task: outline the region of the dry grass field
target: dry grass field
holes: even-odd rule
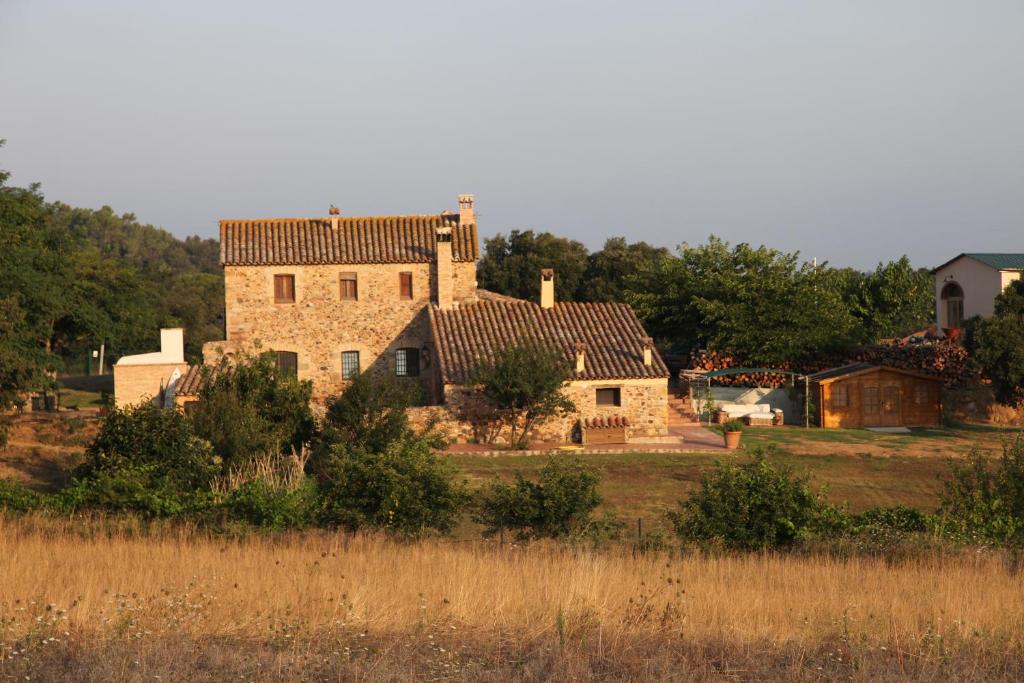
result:
[[[764,555],[714,557],[594,553],[543,544],[522,547],[431,541],[405,545],[377,537],[306,534],[229,540],[201,535],[184,528],[142,531],[136,524],[82,524],[33,517],[0,521],[0,680],[150,681],[297,680],[906,680],[1020,680],[1024,675],[1024,594],[1017,564],[996,551],[926,558],[895,564],[880,560]]]

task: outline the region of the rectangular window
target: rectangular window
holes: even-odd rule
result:
[[[620,388],[600,388],[596,390],[596,404],[599,406],[621,406],[621,392]]]
[[[419,375],[419,356],[418,349],[412,348],[404,348],[396,350],[396,362],[395,369],[397,376],[410,377],[414,377]]]
[[[351,379],[357,376],[360,372],[359,351],[344,351],[342,354],[342,379]]]
[[[863,388],[863,410],[865,414],[872,415],[878,415],[880,407],[879,390],[877,386],[868,386]]]
[[[400,299],[413,299],[413,295],[412,272],[399,272],[400,286]]]
[[[285,351],[276,351],[276,363],[278,371],[283,375],[291,377],[297,377],[297,353]]]
[[[923,405],[927,405],[930,401],[930,388],[928,382],[918,382],[915,387],[915,404],[920,406]]]
[[[295,303],[295,288],[294,275],[288,274],[283,274],[279,275],[274,275],[274,299],[275,303]]]
[[[838,385],[833,385],[830,396],[832,409],[837,410],[842,410],[847,408],[848,404],[848,395],[847,386],[842,384]]]
[[[341,273],[340,278],[340,296],[341,300],[358,300],[357,273]]]

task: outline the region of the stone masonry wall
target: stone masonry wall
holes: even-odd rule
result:
[[[602,382],[573,382],[564,390],[577,406],[577,411],[564,417],[551,419],[537,427],[531,437],[533,441],[567,443],[577,438],[576,428],[580,419],[604,416],[625,416],[630,420],[629,439],[668,435],[668,406],[667,379],[625,380]],[[410,409],[410,420],[414,428],[421,428],[431,415],[439,418],[451,438],[458,442],[483,442],[487,429],[483,402],[478,392],[472,388],[456,385],[446,385],[444,389],[445,402],[443,406]],[[596,388],[617,387],[621,390],[621,406],[596,406]],[[503,441],[506,434],[502,434],[499,443]]]
[[[367,264],[280,266],[225,266],[226,342],[209,342],[204,348],[204,361],[213,362],[217,348],[227,352],[254,349],[257,342],[262,350],[290,351],[298,354],[298,379],[313,381],[314,401],[319,403],[342,390],[345,384],[341,377],[341,355],[343,351],[359,351],[361,371],[395,372],[395,351],[406,346],[420,350],[420,380],[428,394],[432,389],[432,377],[436,364],[426,308],[436,295],[436,265],[421,264]],[[476,290],[475,263],[453,263],[454,297],[456,302],[474,299]],[[277,273],[295,276],[295,303],[279,304],[274,302],[274,277]],[[340,273],[356,273],[359,300],[340,300]],[[413,298],[409,300],[400,298],[399,273],[412,272]]]
[[[175,369],[183,373],[187,371],[188,366],[185,362],[180,364],[120,365],[114,365],[115,406],[120,409],[130,405],[136,405],[144,401],[152,401],[159,404],[161,390],[166,386]]]

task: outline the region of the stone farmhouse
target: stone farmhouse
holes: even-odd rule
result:
[[[473,195],[459,195],[459,212],[412,216],[346,217],[333,210],[324,218],[225,220],[220,223],[221,257],[225,281],[226,338],[204,344],[204,364],[216,363],[225,353],[274,351],[280,369],[312,382],[314,401],[322,405],[329,396],[341,393],[349,379],[360,372],[387,373],[421,385],[428,404],[446,420],[460,439],[471,439],[480,427],[480,397],[470,385],[476,364],[502,347],[528,340],[560,350],[574,371],[566,390],[579,412],[542,426],[534,437],[567,442],[582,424],[628,423],[629,437],[660,437],[668,434],[668,369],[630,307],[624,304],[555,302],[553,270],[537,273],[541,286],[540,302],[519,300],[479,289],[475,278],[479,247]],[[144,395],[163,397],[164,404],[187,402],[198,392],[200,368],[163,362],[148,381],[139,380],[140,356],[120,360],[121,374],[132,373],[132,385],[114,393],[118,406],[136,402]]]

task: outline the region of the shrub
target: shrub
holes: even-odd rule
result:
[[[1016,280],[995,298],[994,315],[973,322],[966,341],[974,359],[991,380],[997,399],[1006,405],[1014,405],[1024,401],[1024,281]]]
[[[474,373],[473,383],[479,386],[491,410],[492,429],[487,441],[493,441],[503,427],[509,427],[509,442],[512,447],[520,449],[526,447],[528,437],[534,427],[551,417],[564,414],[575,409],[573,402],[563,394],[562,388],[570,376],[569,364],[558,350],[536,344],[526,343],[501,349],[490,359],[483,360]]]
[[[994,461],[980,450],[973,450],[963,462],[951,461],[951,478],[945,483],[940,510],[940,526],[945,533],[966,540],[1018,545],[1024,543],[1024,436],[1018,436],[1014,441],[1005,444],[1001,456]]]
[[[321,499],[319,518],[325,524],[351,530],[369,526],[409,536],[418,535],[430,529],[446,533],[452,529],[465,500],[464,486],[456,477],[456,467],[433,452],[430,440],[407,432],[379,454],[362,449],[351,449],[343,444],[335,445],[318,463]]]
[[[478,493],[473,520],[483,525],[485,535],[492,535],[504,529],[510,530],[522,539],[533,537],[562,537],[585,530],[591,523],[592,512],[602,502],[597,490],[600,479],[598,473],[578,459],[564,460],[551,458],[541,471],[538,482],[531,482],[518,475],[514,485],[496,481]]]
[[[214,368],[203,368],[203,382],[198,401],[191,415],[195,433],[210,442],[214,451],[228,466],[237,465],[258,454],[276,454],[300,449],[314,437],[315,420],[309,405],[312,388],[310,382],[302,382],[278,370],[271,352],[256,356],[241,355],[232,362],[225,358]]]
[[[318,490],[314,481],[309,479],[292,489],[275,487],[263,480],[257,479],[246,482],[229,494],[224,505],[232,518],[248,522],[264,528],[278,530],[302,528],[313,524],[319,500]]]
[[[0,510],[19,512],[27,512],[43,508],[48,498],[26,487],[19,482],[7,479],[0,479]]]
[[[63,504],[71,508],[93,506],[123,510],[135,510],[156,516],[177,515],[208,504],[210,483],[221,468],[209,445],[193,433],[189,420],[178,411],[161,409],[149,403],[113,411],[106,417],[95,440],[87,449],[85,462],[75,473],[74,482],[60,494]]]
[[[681,540],[740,550],[758,550],[784,547],[813,532],[834,530],[843,524],[842,514],[811,489],[807,477],[795,474],[790,468],[772,464],[767,456],[772,452],[757,448],[752,461],[740,464],[719,463],[714,470],[702,475],[702,489],[680,504],[680,510],[668,512],[669,519]]]

